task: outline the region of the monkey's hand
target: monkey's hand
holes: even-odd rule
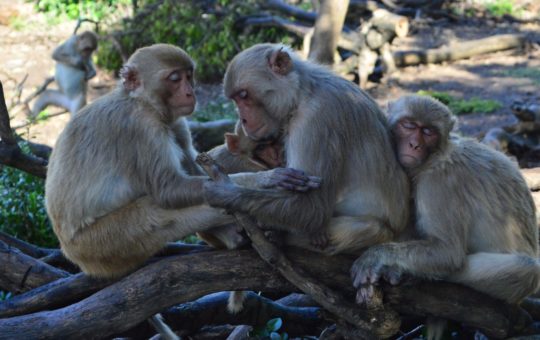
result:
[[[351,269],[351,275],[354,287],[358,290],[356,298],[357,303],[369,305],[373,304],[373,300],[377,300],[381,298],[380,293],[375,287],[381,278],[393,285],[398,284],[402,275],[402,271],[396,266],[383,264],[379,259],[376,251],[371,251],[373,248],[364,253],[364,254],[355,261]]]
[[[321,178],[316,176],[308,176],[301,170],[290,168],[276,168],[266,172],[266,175],[261,186],[263,188],[273,188],[277,187],[293,191],[305,192],[311,189],[319,188],[321,184]]]
[[[311,245],[317,248],[322,250],[326,248],[329,244],[330,237],[326,230],[324,230],[320,231],[314,232],[310,234],[310,241]]]
[[[87,81],[96,76],[96,70],[93,68],[86,68],[85,71],[86,71],[85,76],[85,80]]]

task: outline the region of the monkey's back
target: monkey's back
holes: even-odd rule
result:
[[[462,138],[456,138],[451,140],[447,153],[438,156],[434,166],[416,178],[416,188],[417,202],[431,202],[424,206],[418,206],[420,216],[426,216],[425,220],[418,222],[426,224],[441,224],[441,228],[463,228],[465,241],[474,239],[474,243],[467,242],[469,253],[486,252],[521,253],[536,256],[538,252],[538,228],[536,224],[535,205],[529,190],[517,166],[505,155],[473,140]]]
[[[69,235],[73,234],[80,228],[93,223],[95,219],[136,198],[140,193],[129,177],[129,168],[137,161],[136,147],[125,147],[136,142],[136,132],[130,129],[130,116],[131,100],[116,91],[100,98],[84,108],[72,118],[60,135],[50,157],[46,182],[46,206],[54,228],[63,228],[70,230]]]

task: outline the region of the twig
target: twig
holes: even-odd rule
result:
[[[375,333],[379,336],[390,336],[398,331],[395,329],[388,330],[393,334],[381,334],[382,329],[377,325],[381,320],[373,319],[366,321],[365,313],[360,313],[359,307],[351,303],[342,296],[324,285],[320,282],[312,277],[300,268],[295,268],[279,248],[267,240],[263,233],[255,224],[249,216],[239,213],[233,213],[237,223],[244,229],[251,240],[254,248],[264,260],[279,271],[284,277],[301,290],[312,297],[318,303],[337,317],[342,318],[360,330],[363,338],[376,338]],[[214,181],[233,183],[228,176],[224,173],[208,154],[202,153],[197,156],[197,161]],[[389,313],[387,317],[399,319],[395,312],[390,317]],[[399,329],[399,320],[397,325]]]

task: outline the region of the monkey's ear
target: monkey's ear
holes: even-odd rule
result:
[[[238,135],[231,133],[225,133],[225,140],[227,148],[231,154],[235,155],[239,155],[241,153],[240,146],[240,138]]]
[[[292,60],[289,54],[281,48],[280,49],[273,51],[269,59],[269,65],[273,72],[280,75],[287,75],[292,69]]]
[[[127,91],[132,91],[137,89],[141,84],[136,68],[130,65],[125,65],[125,66],[121,68],[119,74],[122,79],[122,83],[124,87]]]

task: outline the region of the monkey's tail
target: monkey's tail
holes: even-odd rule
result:
[[[231,291],[228,299],[227,310],[232,314],[236,314],[242,311],[244,302],[246,298],[247,294],[247,292],[243,291]]]
[[[160,335],[161,339],[168,340],[181,340],[164,321],[162,315],[158,313],[148,318],[148,321]]]

